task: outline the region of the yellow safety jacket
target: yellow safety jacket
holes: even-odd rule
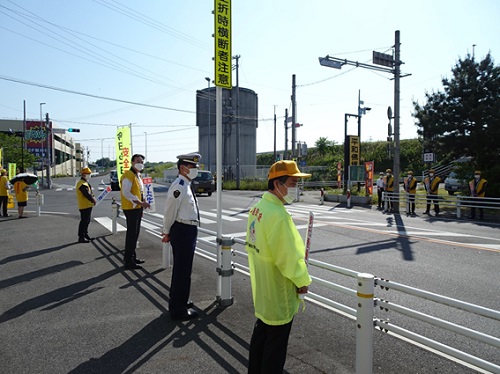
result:
[[[477,197],[484,197],[485,195],[485,191],[487,182],[488,181],[484,179],[480,179],[477,183],[477,185],[475,180],[471,180],[469,183],[470,188],[471,192],[471,195]]]
[[[406,191],[411,194],[415,194],[416,193],[417,181],[413,176],[411,179],[407,178],[408,177],[404,178],[404,183],[405,191]]]
[[[123,179],[128,179],[132,184],[131,193],[136,197],[138,201],[142,201],[140,184],[137,177],[135,173],[128,169],[122,176],[120,180],[120,186]],[[127,199],[123,194],[123,188],[119,191],[121,191],[121,196],[122,210],[142,209],[142,207],[138,204],[134,204]]]
[[[91,196],[94,196],[91,188],[88,182],[82,179],[80,179],[77,184],[76,187],[76,191],[78,206],[79,209],[86,209],[94,206],[94,203],[90,201],[87,197],[86,198],[80,190],[80,186],[84,185],[86,186]]]
[[[428,177],[425,178],[424,183],[426,190],[428,194],[437,195],[438,193],[439,183],[441,182],[441,178],[440,178],[436,176],[431,179]]]
[[[27,202],[28,200],[28,193],[25,189],[28,185],[23,181],[17,181],[14,185],[14,189],[16,196],[17,203],[18,202]]]
[[[7,176],[1,176],[0,179],[0,196],[8,196],[8,191],[5,186],[7,184],[8,180]]]
[[[384,189],[389,192],[393,192],[394,190],[394,178],[393,176],[387,177],[388,176],[384,177]]]
[[[265,192],[261,200],[250,210],[247,227],[246,248],[248,254],[252,288],[253,301],[255,309],[255,316],[268,325],[283,325],[290,322],[298,311],[300,302],[296,289],[309,285],[311,281],[304,258],[305,254],[305,245],[289,214],[280,200],[274,195],[269,192]]]

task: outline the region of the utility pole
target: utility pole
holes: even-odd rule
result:
[[[394,153],[393,174],[396,181],[394,185],[394,193],[399,197],[400,158],[400,66],[402,63],[400,60],[400,32],[398,29],[395,33],[395,48],[394,85],[394,138],[395,146]],[[395,204],[395,211],[399,213],[399,204]]]
[[[276,109],[276,105],[274,105],[274,162],[276,162],[277,158],[276,140]]]
[[[283,159],[288,159],[288,109],[285,109],[285,116],[284,125],[285,135],[284,154]]]
[[[295,158],[296,152],[295,154],[296,133],[296,120],[297,122],[296,113],[296,77],[294,73],[292,76],[292,94],[291,98],[292,104],[292,142],[291,147],[292,159]]]
[[[236,68],[236,103],[235,114],[234,118],[236,119],[236,189],[239,190],[240,188],[240,132],[239,109],[239,61],[240,55],[237,55],[232,58],[236,60],[235,70]]]

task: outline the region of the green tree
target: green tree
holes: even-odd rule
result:
[[[31,167],[35,162],[35,156],[27,151],[28,150],[22,148],[22,137],[18,136],[14,134],[2,133],[0,131],[0,148],[3,148],[3,166],[7,167],[8,163],[15,163],[18,169],[22,168],[27,169],[27,167]]]
[[[500,192],[500,168],[498,164],[500,152],[500,89],[500,67],[495,65],[489,53],[483,60],[478,61],[469,55],[464,59],[460,59],[453,68],[451,78],[442,78],[443,90],[431,93],[426,93],[426,103],[422,104],[414,102],[414,114],[419,135],[423,137],[425,150],[437,153],[441,160],[450,161],[465,156],[471,156],[470,170],[480,169],[489,181],[496,195]]]

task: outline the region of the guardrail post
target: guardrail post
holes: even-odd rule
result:
[[[357,276],[357,291],[356,336],[356,374],[372,374],[373,360],[373,342],[374,320],[374,275],[360,272]]]
[[[349,188],[347,191],[347,208],[351,208],[351,192]]]
[[[456,214],[458,219],[462,218],[461,217],[461,196],[459,195],[457,195],[457,203],[456,210],[457,208]]]
[[[384,209],[384,211],[388,211],[389,209],[389,200],[388,193],[385,191],[382,192],[382,197]]]
[[[41,214],[41,206],[44,205],[44,195],[39,193],[37,189],[36,193],[36,197],[37,213],[38,218]]]
[[[111,214],[112,224],[112,233],[115,234],[117,233],[117,219],[119,212],[119,206],[121,205],[116,202],[116,198],[113,197],[112,199],[111,206],[112,210]]]
[[[232,253],[232,246],[234,243],[234,238],[222,236],[222,239],[220,240],[221,260],[221,267],[217,269],[220,279],[221,289],[221,293],[220,297],[217,297],[218,304],[221,306],[229,306],[233,304],[233,298],[231,295],[231,278],[234,272],[231,259]]]
[[[409,197],[409,193],[407,192],[405,193],[406,203],[406,214],[410,214],[411,212],[410,201]]]

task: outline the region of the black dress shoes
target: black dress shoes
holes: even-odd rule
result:
[[[188,308],[193,308],[194,306],[194,302],[191,300],[189,300],[186,305],[187,308],[190,309]]]
[[[171,318],[172,320],[181,321],[185,321],[197,318],[198,317],[198,313],[194,310],[190,309],[188,309],[185,314],[179,316],[175,315],[172,315]]]
[[[142,269],[142,266],[141,266],[137,264],[133,263],[131,264],[125,264],[124,267],[125,270],[133,270]]]
[[[86,234],[85,239],[86,239],[90,241],[92,241],[96,239],[93,237],[91,237],[87,235]]]
[[[91,241],[84,238],[79,238],[78,243],[88,243]]]
[[[142,264],[146,262],[143,260],[139,259],[135,258],[137,259],[134,259],[135,264]]]

